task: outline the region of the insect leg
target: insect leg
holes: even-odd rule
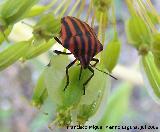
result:
[[[54,51],[57,55],[61,54],[65,55],[69,55],[73,53],[68,53],[55,50]],[[62,43],[59,39],[58,37],[54,37],[54,38],[59,44],[63,44]]]
[[[51,65],[51,59],[47,65],[47,67],[50,67]]]
[[[69,55],[73,53],[68,53],[56,50],[52,51],[58,55],[62,54],[65,55]]]
[[[52,51],[58,55],[62,54],[65,55],[69,55],[73,53],[68,53],[56,50]],[[46,66],[50,66],[51,60],[48,65]]]
[[[94,75],[94,71],[89,65],[88,68],[92,73],[92,75],[87,79],[85,83],[83,83],[84,94],[85,96],[85,87],[92,78]]]
[[[99,61],[97,58],[92,58],[91,62],[92,61],[95,61],[95,64],[92,65],[92,67],[95,67]]]
[[[60,41],[58,37],[54,37],[55,40],[60,44],[62,44],[62,42]]]
[[[80,69],[79,80],[80,80],[82,72],[82,65]]]
[[[69,84],[69,78],[68,71],[70,67],[74,65],[74,64],[77,60],[76,58],[74,61],[69,64],[66,68],[66,74],[67,80],[66,85],[64,89],[64,92],[65,90]]]

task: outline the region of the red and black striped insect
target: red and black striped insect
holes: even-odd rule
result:
[[[61,29],[60,33],[61,41],[56,37],[54,37],[55,40],[65,48],[69,50],[72,53],[68,53],[55,50],[54,52],[59,55],[60,54],[68,55],[73,54],[75,58],[75,60],[69,64],[66,68],[66,72],[67,80],[66,85],[64,89],[65,90],[69,84],[69,78],[68,71],[70,67],[74,65],[76,61],[80,61],[81,68],[80,70],[79,79],[80,81],[82,70],[88,68],[92,73],[92,75],[83,83],[84,95],[85,93],[85,87],[92,78],[94,75],[94,71],[93,69],[99,61],[98,59],[94,58],[94,56],[103,50],[103,46],[102,45],[98,39],[93,29],[86,23],[74,17],[66,16],[61,19]],[[109,75],[115,79],[117,79],[116,78],[109,74],[96,68],[96,69]],[[91,61],[94,61],[95,63],[94,65],[90,64]]]

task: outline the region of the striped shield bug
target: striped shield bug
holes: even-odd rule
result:
[[[94,76],[94,72],[93,68],[95,68],[100,71],[106,74],[107,74],[113,78],[116,79],[116,78],[109,74],[95,67],[99,60],[93,57],[104,49],[102,45],[98,39],[95,32],[94,31],[88,24],[74,17],[68,16],[61,18],[61,28],[60,35],[61,41],[58,37],[54,37],[55,40],[65,48],[69,50],[71,52],[69,53],[63,52],[55,50],[54,52],[58,55],[60,54],[67,55],[73,54],[75,58],[75,60],[70,63],[66,68],[66,72],[67,80],[64,90],[66,89],[69,84],[69,78],[68,71],[70,67],[74,65],[76,61],[80,61],[81,68],[80,70],[79,79],[80,81],[82,70],[82,69],[86,69],[88,68],[92,73],[92,75],[83,83],[84,95],[85,93],[85,87],[92,78]],[[91,60],[92,61],[96,62],[94,64],[90,64]]]

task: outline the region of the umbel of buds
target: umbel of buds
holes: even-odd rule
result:
[[[59,126],[63,127],[69,125],[74,122],[74,123],[79,124],[84,124],[89,118],[95,114],[98,109],[102,99],[103,95],[105,93],[107,82],[108,84],[108,76],[98,71],[95,71],[95,75],[86,87],[86,93],[87,94],[83,95],[83,84],[86,79],[90,74],[89,70],[84,70],[82,74],[80,81],[78,77],[79,77],[80,66],[76,65],[71,68],[69,72],[70,82],[66,90],[64,92],[64,89],[66,81],[65,68],[68,64],[69,62],[68,57],[61,55],[56,55],[51,58],[50,66],[45,69],[40,78],[34,91],[33,99],[32,101],[34,105],[39,107],[45,102],[46,98],[48,98],[52,100],[55,104],[57,111],[56,117],[53,123]],[[96,82],[101,82],[99,83]]]

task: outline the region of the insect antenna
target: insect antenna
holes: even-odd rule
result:
[[[119,80],[117,78],[106,72],[97,68],[98,67],[92,67],[99,71],[108,75],[116,80]]]
[[[33,25],[30,25],[30,24],[23,21],[21,23],[26,25],[32,28],[33,28]]]

